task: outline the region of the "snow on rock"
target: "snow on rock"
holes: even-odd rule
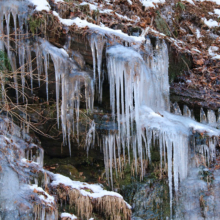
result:
[[[220,9],[214,9],[214,13],[218,15],[220,18]]]
[[[140,0],[140,1],[143,5],[144,6],[147,8],[151,7],[155,8],[156,6],[156,4],[161,4],[165,3],[165,0]]]
[[[88,196],[92,198],[97,198],[105,196],[111,196],[120,198],[124,198],[121,195],[115,192],[111,191],[104,190],[102,186],[97,184],[90,184],[83,182],[78,181],[74,181],[69,178],[59,174],[54,174],[50,173],[51,177],[52,175],[53,180],[51,184],[53,186],[57,186],[60,184],[71,187],[72,189],[76,189],[80,191],[80,193],[84,196]],[[127,205],[130,210],[131,207],[128,203]]]
[[[78,26],[79,28],[83,28],[87,27],[91,30],[94,31],[98,31],[100,35],[101,34],[105,35],[105,34],[109,35],[113,35],[117,37],[119,37],[129,42],[141,42],[145,41],[145,38],[143,37],[129,36],[129,35],[124,33],[120,30],[114,30],[110,28],[106,27],[101,27],[95,24],[93,24],[85,20],[83,20],[78,17],[72,20],[70,19],[62,19],[57,12],[53,11],[54,16],[58,17],[61,23],[67,26],[71,26],[74,24]]]
[[[54,202],[54,197],[50,195],[46,192],[40,187],[39,187],[35,184],[33,185],[27,185],[27,187],[29,187],[32,191],[33,189],[33,192],[37,193],[40,200],[41,200],[48,205],[49,204],[53,204],[54,206],[55,200]]]
[[[92,212],[94,209],[99,210],[100,213],[105,216],[105,219],[107,219],[111,216],[114,216],[114,219],[121,219],[121,214],[125,215],[125,219],[130,219],[131,215],[131,206],[123,200],[123,197],[117,193],[104,190],[101,185],[95,184],[90,184],[77,181],[74,181],[67,177],[63,176],[59,174],[54,174],[50,172],[47,172],[52,180],[51,185],[54,191],[57,195],[59,200],[64,202],[68,202],[72,206],[74,205],[78,211],[78,215],[79,217],[88,219],[92,217]]]
[[[220,55],[215,52],[219,50],[219,47],[215,46],[210,46],[208,50],[210,56],[212,56],[212,59],[220,59]]]
[[[64,212],[66,213],[61,213],[60,218],[61,216],[61,220],[74,220],[78,218],[73,214],[71,214]]]
[[[57,12],[55,11],[53,11],[53,15],[57,17],[58,17],[58,18],[62,24],[67,25],[65,26],[70,26],[74,24],[74,21],[70,19],[65,19],[61,18]]]
[[[24,159],[28,151],[31,152],[31,148],[35,148],[34,152],[30,153],[31,157],[34,160],[37,156],[33,153],[38,150],[38,146],[31,143],[33,140],[11,121],[6,118],[0,118],[0,149],[1,147],[0,156],[0,165],[1,169],[0,176],[0,215],[3,219],[20,219],[19,217],[24,215],[32,217],[33,215],[37,219],[43,219],[47,218],[53,220],[58,219],[56,205],[54,198],[47,193],[40,187],[36,185],[32,186],[26,184],[37,179],[38,171],[42,171],[42,167],[38,163]],[[20,213],[18,218],[15,213]],[[34,190],[36,194],[32,194]]]
[[[97,10],[98,8],[96,5],[85,2],[83,2],[79,4],[81,5],[79,6],[89,5],[91,11]]]
[[[195,5],[193,1],[194,0],[180,0],[184,2],[189,2],[190,4]]]
[[[220,0],[197,0],[195,1],[205,2],[203,1],[208,1],[216,3],[218,5],[220,5]]]
[[[214,27],[219,26],[219,23],[216,21],[212,19],[207,20],[206,18],[202,18],[202,19],[207,26],[211,28]]]
[[[29,2],[30,2],[34,5],[36,6],[35,10],[40,11],[44,11],[44,10],[49,12],[50,10],[50,6],[47,0],[29,0]]]
[[[114,13],[121,19],[129,21],[132,21],[132,19],[128,18],[125,14],[124,16],[119,14],[116,12]]]
[[[55,3],[64,2],[63,0],[54,0]]]

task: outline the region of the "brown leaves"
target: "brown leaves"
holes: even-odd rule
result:
[[[194,60],[194,62],[196,65],[200,65],[200,66],[204,64],[204,59],[202,58],[198,60]]]

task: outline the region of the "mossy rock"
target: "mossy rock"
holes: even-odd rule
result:
[[[79,175],[79,173],[77,169],[73,166],[69,164],[65,165],[62,165],[57,168],[56,171],[57,172],[70,177],[71,178],[78,177]]]

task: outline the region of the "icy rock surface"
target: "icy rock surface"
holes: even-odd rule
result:
[[[6,118],[0,118],[0,129],[1,133],[0,138],[0,205],[0,219],[31,219],[35,218],[48,219],[56,219],[57,212],[56,214],[54,199],[52,201],[44,200],[45,196],[49,197],[43,189],[40,189],[41,195],[38,196],[37,191],[33,191],[29,184],[34,178],[38,178],[34,174],[32,168],[36,171],[42,169],[43,161],[43,150],[33,143],[33,139],[28,135],[21,131],[22,130],[10,120]],[[25,159],[25,156],[32,160],[32,161]],[[43,198],[44,203],[40,202]],[[50,206],[50,211],[47,210]],[[36,150],[32,151],[34,147]]]

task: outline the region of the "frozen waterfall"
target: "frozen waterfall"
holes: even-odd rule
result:
[[[48,74],[49,62],[53,62],[56,82],[56,94],[57,122],[59,127],[61,117],[61,124],[64,144],[68,143],[71,155],[71,139],[76,132],[77,142],[79,142],[80,100],[84,91],[87,112],[93,109],[95,91],[101,103],[103,92],[103,78],[108,77],[110,92],[110,105],[115,124],[114,130],[103,136],[98,144],[102,146],[105,159],[106,175],[113,186],[112,174],[113,168],[120,171],[121,167],[120,156],[128,154],[130,163],[130,152],[132,152],[136,173],[139,160],[141,169],[140,175],[142,179],[145,173],[143,160],[151,160],[151,148],[158,144],[160,152],[160,159],[161,169],[168,163],[168,174],[170,197],[172,208],[173,188],[178,192],[179,182],[186,178],[188,173],[189,139],[193,132],[204,132],[211,137],[220,135],[219,131],[209,126],[198,123],[191,119],[192,115],[188,107],[184,107],[183,116],[178,105],[174,104],[174,112],[178,115],[170,114],[168,67],[168,51],[166,43],[162,40],[156,39],[156,47],[152,46],[151,41],[147,39],[142,48],[121,46],[115,41],[114,45],[108,43],[108,37],[94,33],[89,37],[93,61],[93,72],[81,68],[74,59],[62,48],[58,48],[49,43],[46,39],[35,37],[31,44],[28,35],[27,14],[24,1],[22,6],[17,1],[10,2],[0,1],[0,50],[6,50],[14,73],[14,87],[17,93],[17,103],[19,103],[19,96],[21,92],[25,104],[25,94],[26,74],[30,77],[31,90],[33,94],[33,81],[38,80],[40,86],[42,78],[46,83],[46,97],[49,102],[49,78]],[[95,138],[95,124],[93,120],[86,136],[86,146],[94,145]],[[209,142],[210,144],[207,154],[209,158],[214,158],[216,140]],[[31,54],[35,54],[37,69],[37,77],[34,79]],[[15,51],[11,50],[10,35],[13,31],[17,47]],[[102,72],[103,56],[106,49],[107,76]],[[208,120],[209,124],[216,124],[214,112],[208,111]],[[207,119],[203,110],[201,110],[202,122],[207,123]],[[11,17],[14,23],[14,31],[9,26]],[[18,76],[21,81],[21,91],[18,87]],[[4,18],[7,22],[4,29]],[[21,33],[18,35],[17,26]],[[19,58],[16,63],[16,54]],[[62,102],[60,106],[60,97]],[[20,36],[28,36],[23,38]]]

